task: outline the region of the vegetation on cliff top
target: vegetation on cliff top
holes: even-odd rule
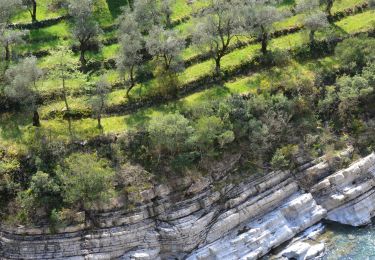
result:
[[[135,0],[131,1],[93,0],[26,1],[20,0],[0,0],[0,218],[10,223],[59,225],[77,222],[76,212],[82,211],[91,219],[90,212],[112,202],[116,198],[123,198],[128,209],[137,204],[140,192],[158,182],[165,181],[193,172],[197,175],[208,173],[210,163],[229,153],[241,153],[240,168],[244,172],[259,173],[272,170],[293,169],[303,161],[352,144],[358,153],[365,154],[374,150],[375,112],[375,13],[373,0],[298,1],[232,0]]]

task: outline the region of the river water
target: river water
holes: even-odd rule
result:
[[[336,223],[320,223],[308,229],[297,236],[293,240],[286,243],[277,248],[270,254],[260,259],[265,260],[275,260],[286,259],[280,256],[284,249],[296,242],[301,241],[305,242],[311,245],[314,245],[324,243],[325,247],[324,253],[314,259],[325,260],[375,260],[375,220],[372,224],[364,227],[354,227],[343,225]]]
[[[325,233],[320,236],[318,240],[325,242],[326,246],[326,253],[323,258],[329,260],[375,260],[375,222],[371,225],[364,227],[352,227],[338,224],[328,223],[326,227]]]

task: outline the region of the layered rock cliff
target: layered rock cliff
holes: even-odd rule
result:
[[[274,172],[264,175],[254,175],[242,178],[240,183],[227,178],[234,169],[240,156],[235,156],[225,161],[204,178],[197,179],[185,178],[179,180],[178,186],[183,188],[177,194],[173,185],[159,185],[143,192],[143,204],[131,210],[119,209],[95,214],[96,225],[84,224],[69,227],[60,230],[55,234],[51,234],[47,228],[1,228],[0,237],[0,259],[176,259],[256,259],[267,254],[270,250],[291,239],[301,232],[324,219],[352,225],[365,225],[375,213],[375,154],[372,154],[335,173],[332,165],[323,159],[312,162],[300,168],[299,172]],[[313,253],[322,251],[305,249],[303,254],[314,257]],[[345,152],[342,156],[349,156]]]

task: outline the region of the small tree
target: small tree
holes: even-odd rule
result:
[[[147,33],[154,25],[159,25],[161,21],[161,18],[160,9],[158,5],[158,1],[152,0],[137,0],[134,4],[134,12],[133,10],[135,20],[138,24],[140,29],[143,33]]]
[[[173,12],[172,7],[172,5],[177,1],[175,0],[162,0],[160,4],[160,11],[161,13],[164,17],[164,21],[166,28],[171,28],[171,16]]]
[[[61,202],[60,192],[60,188],[55,179],[53,179],[49,174],[39,171],[33,175],[31,179],[29,188],[19,193],[17,199],[23,210],[26,216],[34,222],[38,221],[38,217],[45,217],[50,215],[53,208],[57,208]],[[37,215],[37,209],[42,209],[43,215]]]
[[[129,94],[135,85],[135,75],[137,68],[140,64],[142,60],[142,56],[141,52],[143,47],[143,37],[138,27],[138,24],[131,13],[126,12],[120,17],[119,37],[118,35],[120,48],[116,61],[117,69],[121,75],[125,75],[125,73],[128,73],[130,80],[130,85],[126,91],[126,95],[129,99]]]
[[[244,20],[244,24],[243,24],[246,35],[253,37],[261,41],[261,50],[263,55],[267,54],[268,42],[269,42],[270,34],[274,29],[275,22],[282,20],[287,14],[276,7],[278,1],[273,0],[269,1],[265,0],[257,0],[259,1],[248,0],[245,5],[242,11]]]
[[[308,16],[305,18],[304,23],[306,29],[309,30],[309,37],[310,45],[312,48],[314,47],[316,43],[315,38],[315,34],[318,30],[328,26],[328,22],[326,17],[324,13],[320,11],[319,11],[312,13]]]
[[[154,26],[151,30],[147,39],[146,43],[146,47],[149,53],[155,57],[159,61],[163,68],[164,72],[178,72],[181,68],[181,60],[180,55],[185,46],[185,40],[178,37],[176,32],[171,30],[166,30],[159,26]]]
[[[23,42],[22,41],[22,37],[26,34],[26,31],[22,31],[9,29],[9,26],[11,18],[16,12],[22,8],[22,0],[2,0],[0,3],[0,42],[4,50],[5,55],[5,60],[8,61],[10,60],[11,49],[11,45]]]
[[[219,117],[213,116],[204,116],[199,118],[194,126],[195,130],[194,134],[191,139],[191,142],[195,144],[203,154],[203,152],[211,153],[214,149],[215,145],[218,146],[223,147],[225,144],[230,143],[234,140],[234,134],[231,130],[227,129],[226,125],[224,123]]]
[[[25,58],[22,62],[10,68],[6,72],[6,77],[9,84],[5,87],[5,91],[6,95],[16,100],[20,103],[24,105],[28,105],[32,108],[34,112],[33,117],[33,126],[39,127],[40,125],[37,100],[38,94],[38,89],[36,83],[38,79],[42,76],[42,72],[37,65],[37,61],[35,57],[28,57],[30,58]]]
[[[221,58],[228,52],[228,48],[233,39],[239,32],[241,21],[238,10],[238,5],[236,1],[218,0],[211,0],[209,5],[202,14],[201,20],[195,26],[193,34],[193,41],[195,45],[204,50],[208,51],[210,55],[215,61],[215,71],[218,76],[221,71]]]
[[[35,0],[22,0],[23,3],[26,7],[29,12],[33,23],[37,22],[37,1]]]
[[[98,24],[93,15],[93,4],[92,0],[71,0],[69,7],[69,12],[72,17],[74,21],[74,25],[72,33],[74,38],[79,42],[80,58],[81,65],[83,68],[86,64],[85,52],[89,49],[90,44],[97,41],[97,37],[101,31]]]
[[[163,116],[158,117],[154,117],[150,122],[148,128],[152,144],[157,153],[160,159],[160,157],[163,151],[172,155],[182,150],[186,147],[189,137],[193,133],[193,129],[190,125],[189,120],[179,113],[170,114]]]
[[[51,57],[54,57],[54,62],[56,62],[53,67],[53,70],[49,71],[49,76],[61,80],[61,90],[65,106],[65,115],[67,116],[69,127],[69,131],[72,136],[71,121],[71,111],[68,100],[69,90],[67,84],[67,80],[74,78],[76,79],[82,76],[78,69],[79,67],[76,60],[72,59],[73,53],[69,48],[65,47],[58,47],[57,50],[51,53]]]
[[[315,46],[316,42],[315,41],[315,33],[319,30],[328,26],[329,24],[327,17],[319,8],[319,0],[300,0],[297,4],[296,10],[299,12],[304,14],[302,22],[305,28],[305,29],[309,31],[309,40],[311,49],[312,51]]]
[[[19,10],[22,8],[22,0],[3,0],[1,1],[0,2],[0,25],[5,26],[3,25],[8,25],[10,22],[11,17]]]
[[[332,17],[333,16],[332,12],[332,8],[335,2],[338,2],[342,0],[320,0],[320,3],[324,5],[325,5],[325,12],[327,16],[327,19],[331,22],[333,22]]]
[[[5,29],[0,37],[0,42],[4,49],[5,55],[5,59],[6,61],[10,61],[11,59],[12,46],[18,44],[24,43],[23,37],[27,34],[27,31],[13,30]]]
[[[70,114],[70,108],[68,100],[69,91],[67,85],[67,80],[73,78],[77,77],[78,66],[77,62],[70,58],[74,55],[72,51],[66,47],[60,47],[50,55],[56,58],[56,64],[54,64],[53,68],[50,72],[50,77],[55,77],[61,80],[61,89],[66,110],[67,114]]]
[[[101,122],[102,115],[107,105],[107,98],[110,87],[110,85],[106,79],[105,78],[101,78],[95,85],[94,95],[91,99],[90,101],[91,107],[96,118],[98,123],[98,127],[99,129],[103,129]]]
[[[100,158],[94,154],[88,154],[74,153],[65,159],[64,163],[57,168],[56,173],[62,184],[62,191],[63,200],[70,205],[74,206],[83,211],[87,214],[94,205],[96,203],[105,201],[112,195],[113,189],[113,183],[114,171],[109,165],[108,161]]]

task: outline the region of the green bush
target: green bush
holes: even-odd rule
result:
[[[56,173],[61,183],[63,200],[72,207],[76,207],[82,210],[90,210],[94,204],[105,201],[113,195],[113,181],[114,171],[110,166],[108,161],[100,158],[94,154],[74,153],[65,159],[63,163],[57,167]]]

